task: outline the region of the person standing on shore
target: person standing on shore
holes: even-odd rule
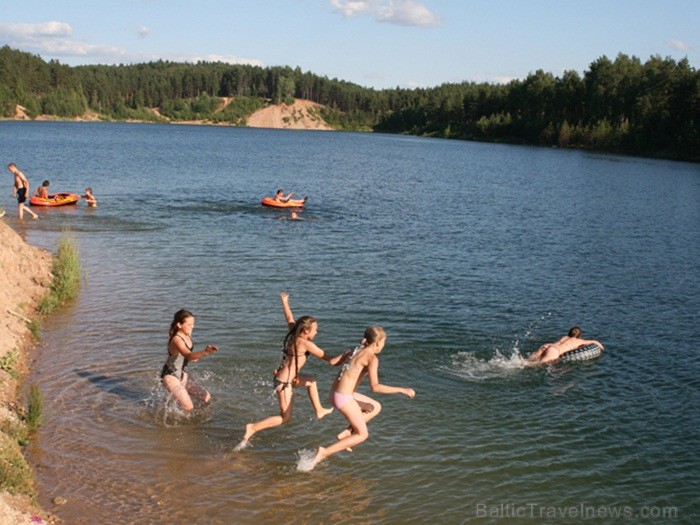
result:
[[[185,369],[189,362],[196,362],[203,357],[210,355],[218,350],[217,346],[208,345],[204,350],[195,352],[192,337],[195,321],[194,315],[187,310],[182,309],[175,313],[169,330],[168,355],[166,362],[161,372],[162,383],[177,401],[179,405],[186,413],[190,413],[194,407],[191,396],[193,396],[205,404],[211,400],[211,394],[205,389],[191,382]]]
[[[280,296],[289,330],[283,345],[283,358],[281,364],[274,373],[273,384],[279,400],[280,414],[266,418],[260,421],[246,424],[243,440],[236,448],[240,450],[246,447],[249,441],[254,434],[262,430],[279,426],[291,422],[294,398],[294,388],[306,387],[317,418],[320,419],[331,413],[334,409],[323,407],[319,397],[317,383],[314,377],[300,374],[300,370],[305,364],[310,355],[326,361],[331,365],[338,365],[344,354],[332,357],[316,345],[313,340],[318,331],[318,325],[316,319],[310,316],[303,316],[295,320],[289,304],[289,295],[283,292]]]
[[[24,211],[32,215],[34,219],[38,219],[40,217],[25,205],[26,200],[30,190],[29,182],[23,173],[18,168],[15,163],[10,163],[8,166],[8,170],[14,175],[13,196],[17,198],[18,204],[18,215],[19,219],[23,219],[23,215]]]
[[[368,439],[369,435],[367,423],[379,414],[382,405],[373,399],[356,391],[363,377],[368,374],[371,388],[373,392],[385,394],[403,394],[411,399],[415,397],[415,392],[412,388],[396,387],[380,384],[378,374],[379,360],[378,355],[386,344],[386,331],[381,326],[371,326],[366,329],[362,343],[352,351],[344,354],[342,367],[331,389],[330,398],[334,407],[338,409],[349,423],[349,427],[337,436],[338,441],[327,447],[319,447],[309,470],[328,457],[343,450],[348,450]]]

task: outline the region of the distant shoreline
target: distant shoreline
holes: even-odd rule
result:
[[[24,121],[28,122],[39,121],[74,122],[117,122],[159,124],[194,125],[206,125],[224,127],[239,127],[281,129],[315,130],[330,131],[334,129],[323,120],[318,111],[321,105],[311,101],[299,99],[295,99],[293,104],[273,104],[258,110],[247,117],[245,125],[240,126],[229,122],[215,122],[208,120],[173,120],[161,115],[158,109],[152,107],[150,111],[155,116],[154,120],[136,119],[115,120],[110,118],[104,118],[97,113],[90,111],[78,117],[68,118],[51,115],[40,115],[31,118],[26,112],[26,108],[16,105],[15,116],[0,119],[6,121]],[[226,106],[225,102],[221,109]]]

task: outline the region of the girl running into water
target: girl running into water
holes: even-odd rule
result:
[[[283,292],[280,295],[289,331],[284,341],[282,362],[274,373],[273,384],[279,400],[280,415],[272,416],[260,421],[246,425],[244,438],[237,448],[241,449],[246,446],[253,435],[262,430],[286,424],[291,420],[294,400],[293,389],[301,386],[306,387],[317,418],[320,419],[332,412],[333,408],[324,408],[320,401],[316,380],[312,376],[299,374],[300,370],[305,364],[309,355],[322,359],[332,365],[339,364],[343,354],[333,357],[327,354],[313,342],[318,330],[317,320],[310,316],[303,316],[295,321],[293,314],[289,305],[289,295]]]
[[[182,309],[175,313],[169,332],[168,356],[161,373],[162,382],[169,392],[174,396],[182,410],[188,413],[194,408],[191,395],[205,403],[209,403],[211,396],[207,390],[190,382],[188,374],[184,371],[189,362],[194,362],[217,351],[218,347],[209,345],[202,351],[194,352],[194,344],[192,337],[195,321],[194,315],[189,311]]]
[[[360,346],[343,355],[343,365],[331,389],[330,399],[334,407],[338,409],[348,421],[349,427],[337,436],[338,441],[326,448],[320,446],[310,467],[311,468],[331,455],[343,450],[349,450],[354,446],[366,440],[369,436],[367,423],[379,414],[381,407],[380,403],[367,396],[357,393],[356,390],[363,377],[368,374],[371,388],[373,392],[385,394],[401,393],[412,399],[415,395],[415,390],[408,388],[387,386],[379,383],[378,374],[379,361],[378,355],[382,350],[386,341],[386,331],[380,326],[371,326],[365,331],[364,338]]]

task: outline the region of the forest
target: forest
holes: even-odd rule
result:
[[[524,78],[504,84],[464,82],[448,83],[429,88],[378,90],[288,67],[264,67],[216,62],[182,63],[159,61],[139,64],[69,66],[5,46],[0,49],[0,117],[12,118],[19,104],[30,118],[46,114],[61,118],[75,118],[91,113],[103,120],[136,120],[162,122],[198,120],[245,127],[247,116],[270,104],[291,104],[296,97],[322,104],[321,116],[333,129],[380,132],[470,140],[593,150],[696,162],[700,161],[700,73],[690,66],[687,58],[678,61],[653,55],[643,63],[638,57],[620,54],[613,60],[603,56],[593,61],[585,72],[565,71],[560,77],[538,69]]]

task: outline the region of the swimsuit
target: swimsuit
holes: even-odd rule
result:
[[[277,374],[280,372],[284,365],[286,357],[284,357],[278,368],[274,373],[273,382],[274,391],[278,391],[278,387],[282,386],[282,390],[290,386],[294,386],[295,382],[298,380],[298,368],[297,371],[297,376],[289,381],[282,381],[277,378]],[[282,353],[286,356],[290,356],[295,357],[299,354],[288,353],[285,348]],[[307,357],[311,354],[307,350],[304,355]]]
[[[17,189],[17,200],[20,205],[26,201],[26,191],[27,191],[26,187],[22,187]]]
[[[348,402],[354,399],[353,394],[348,394],[340,393],[336,391],[332,391],[329,400],[334,407],[339,410],[343,408]]]
[[[354,399],[353,394],[346,394],[335,391],[331,391],[329,400],[334,407],[340,410],[350,401]],[[339,381],[344,372],[352,366],[351,361],[355,354],[365,346],[359,345],[354,348],[341,367],[336,382]]]
[[[161,379],[168,375],[174,375],[178,380],[182,380],[184,371],[188,363],[182,354],[178,352],[176,355],[171,355],[168,348],[168,357],[165,364],[162,369],[161,374]],[[186,341],[182,336],[178,335],[182,340],[190,352],[192,352],[194,345],[193,340],[190,347],[187,347]]]

